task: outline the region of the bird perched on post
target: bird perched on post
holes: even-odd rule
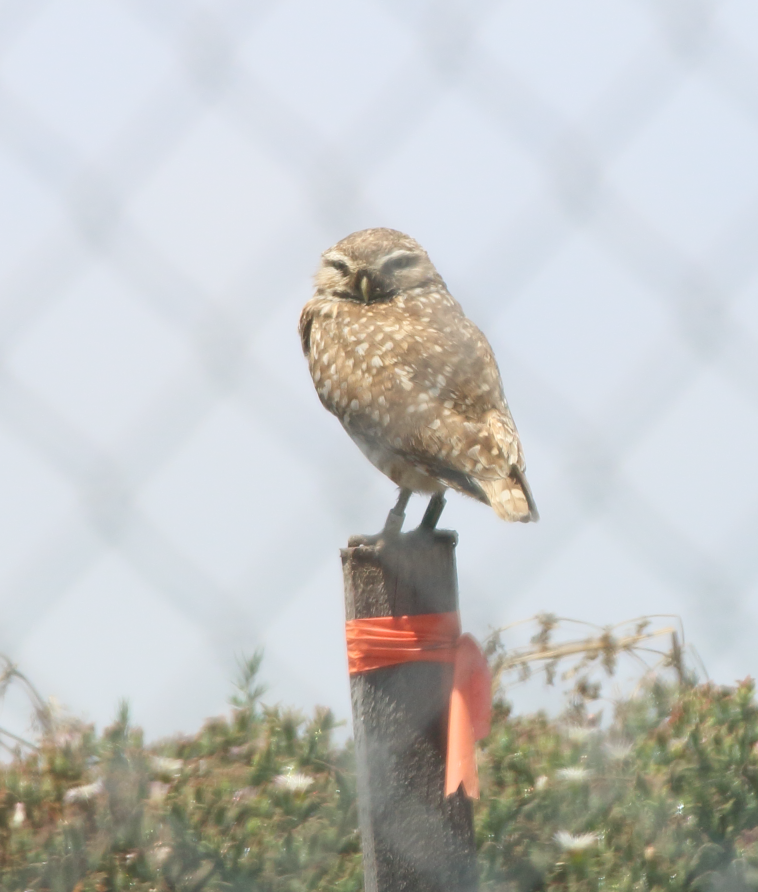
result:
[[[444,505],[443,491],[449,487],[491,506],[501,518],[510,521],[537,521],[538,513],[525,476],[525,464],[519,437],[504,395],[498,368],[491,347],[479,329],[466,317],[422,247],[414,239],[393,229],[377,228],[354,232],[323,253],[315,279],[315,295],[302,310],[299,325],[301,342],[321,403],[334,414],[369,460],[401,488],[398,502],[388,518],[386,532],[400,527],[411,492],[432,494],[422,525],[434,528]]]

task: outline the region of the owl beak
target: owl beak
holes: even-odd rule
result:
[[[364,274],[361,279],[360,284],[360,289],[364,299],[367,304],[370,300],[371,284],[368,275]]]

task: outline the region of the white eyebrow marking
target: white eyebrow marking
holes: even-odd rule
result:
[[[398,249],[387,255],[382,258],[379,267],[382,271],[387,266],[391,265],[395,261],[405,258],[411,258],[416,263],[418,259],[418,255],[414,252],[403,249]]]
[[[404,249],[398,249],[382,258],[381,265],[401,257],[410,256],[415,256],[414,253]]]

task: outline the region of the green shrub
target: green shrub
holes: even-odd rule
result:
[[[245,663],[230,717],[211,720],[194,736],[171,739],[146,747],[123,706],[115,723],[99,736],[80,722],[57,723],[42,733],[39,748],[0,767],[0,888],[5,892],[108,892],[112,890],[304,892],[310,890],[360,891],[362,884],[352,747],[333,744],[333,715],[321,709],[309,721],[293,711],[260,705],[254,681],[258,660]],[[650,684],[639,696],[620,703],[610,727],[600,729],[579,703],[563,718],[552,720],[543,715],[511,716],[506,702],[496,702],[492,733],[481,745],[480,768],[483,794],[475,809],[482,890],[626,890],[687,889],[720,892],[758,889],[758,717],[752,680],[733,687]]]
[[[267,892],[300,892],[304,890],[359,890],[362,883],[351,746],[336,748],[331,741],[334,720],[329,710],[320,710],[308,722],[295,712],[259,706],[252,684],[258,659],[247,662],[231,718],[210,720],[195,737],[173,739],[145,748],[140,730],[130,727],[127,708],[122,707],[118,720],[97,739],[89,727],[73,725],[45,739],[39,750],[4,767],[0,776],[0,887],[3,891],[46,890],[53,892],[106,892],[113,890],[261,890]]]
[[[549,722],[543,715],[508,718],[507,709],[501,705],[491,735],[484,743],[480,766],[484,795],[478,807],[476,830],[484,888],[499,889],[737,890],[758,888],[758,716],[751,679],[732,689],[708,684],[683,688],[653,684],[642,697],[619,704],[612,727],[601,731],[588,722]]]

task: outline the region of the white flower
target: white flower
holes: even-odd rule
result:
[[[292,772],[291,773],[279,775],[274,778],[273,782],[276,786],[293,791],[302,791],[308,788],[313,782],[314,779],[302,773]]]
[[[597,844],[599,837],[598,833],[591,832],[575,835],[565,831],[560,831],[555,834],[554,839],[564,851],[573,852],[578,852],[583,851]]]
[[[549,780],[546,775],[541,775],[535,779],[534,790],[540,791],[544,789],[548,786]]]
[[[606,752],[610,759],[617,761],[621,761],[627,758],[631,753],[633,749],[632,745],[627,743],[607,743],[605,747]]]
[[[26,812],[24,803],[20,802],[17,802],[14,809],[13,815],[11,819],[11,823],[13,827],[21,827],[24,823],[26,819]]]
[[[556,770],[556,776],[570,783],[582,783],[590,779],[592,773],[588,769],[578,766],[572,766]]]
[[[70,788],[64,795],[64,802],[70,803],[77,802],[84,802],[91,799],[103,791],[103,783],[101,779],[89,784]]]
[[[184,766],[183,760],[157,756],[153,756],[150,760],[150,765],[155,773],[165,775],[176,775],[180,774]]]

